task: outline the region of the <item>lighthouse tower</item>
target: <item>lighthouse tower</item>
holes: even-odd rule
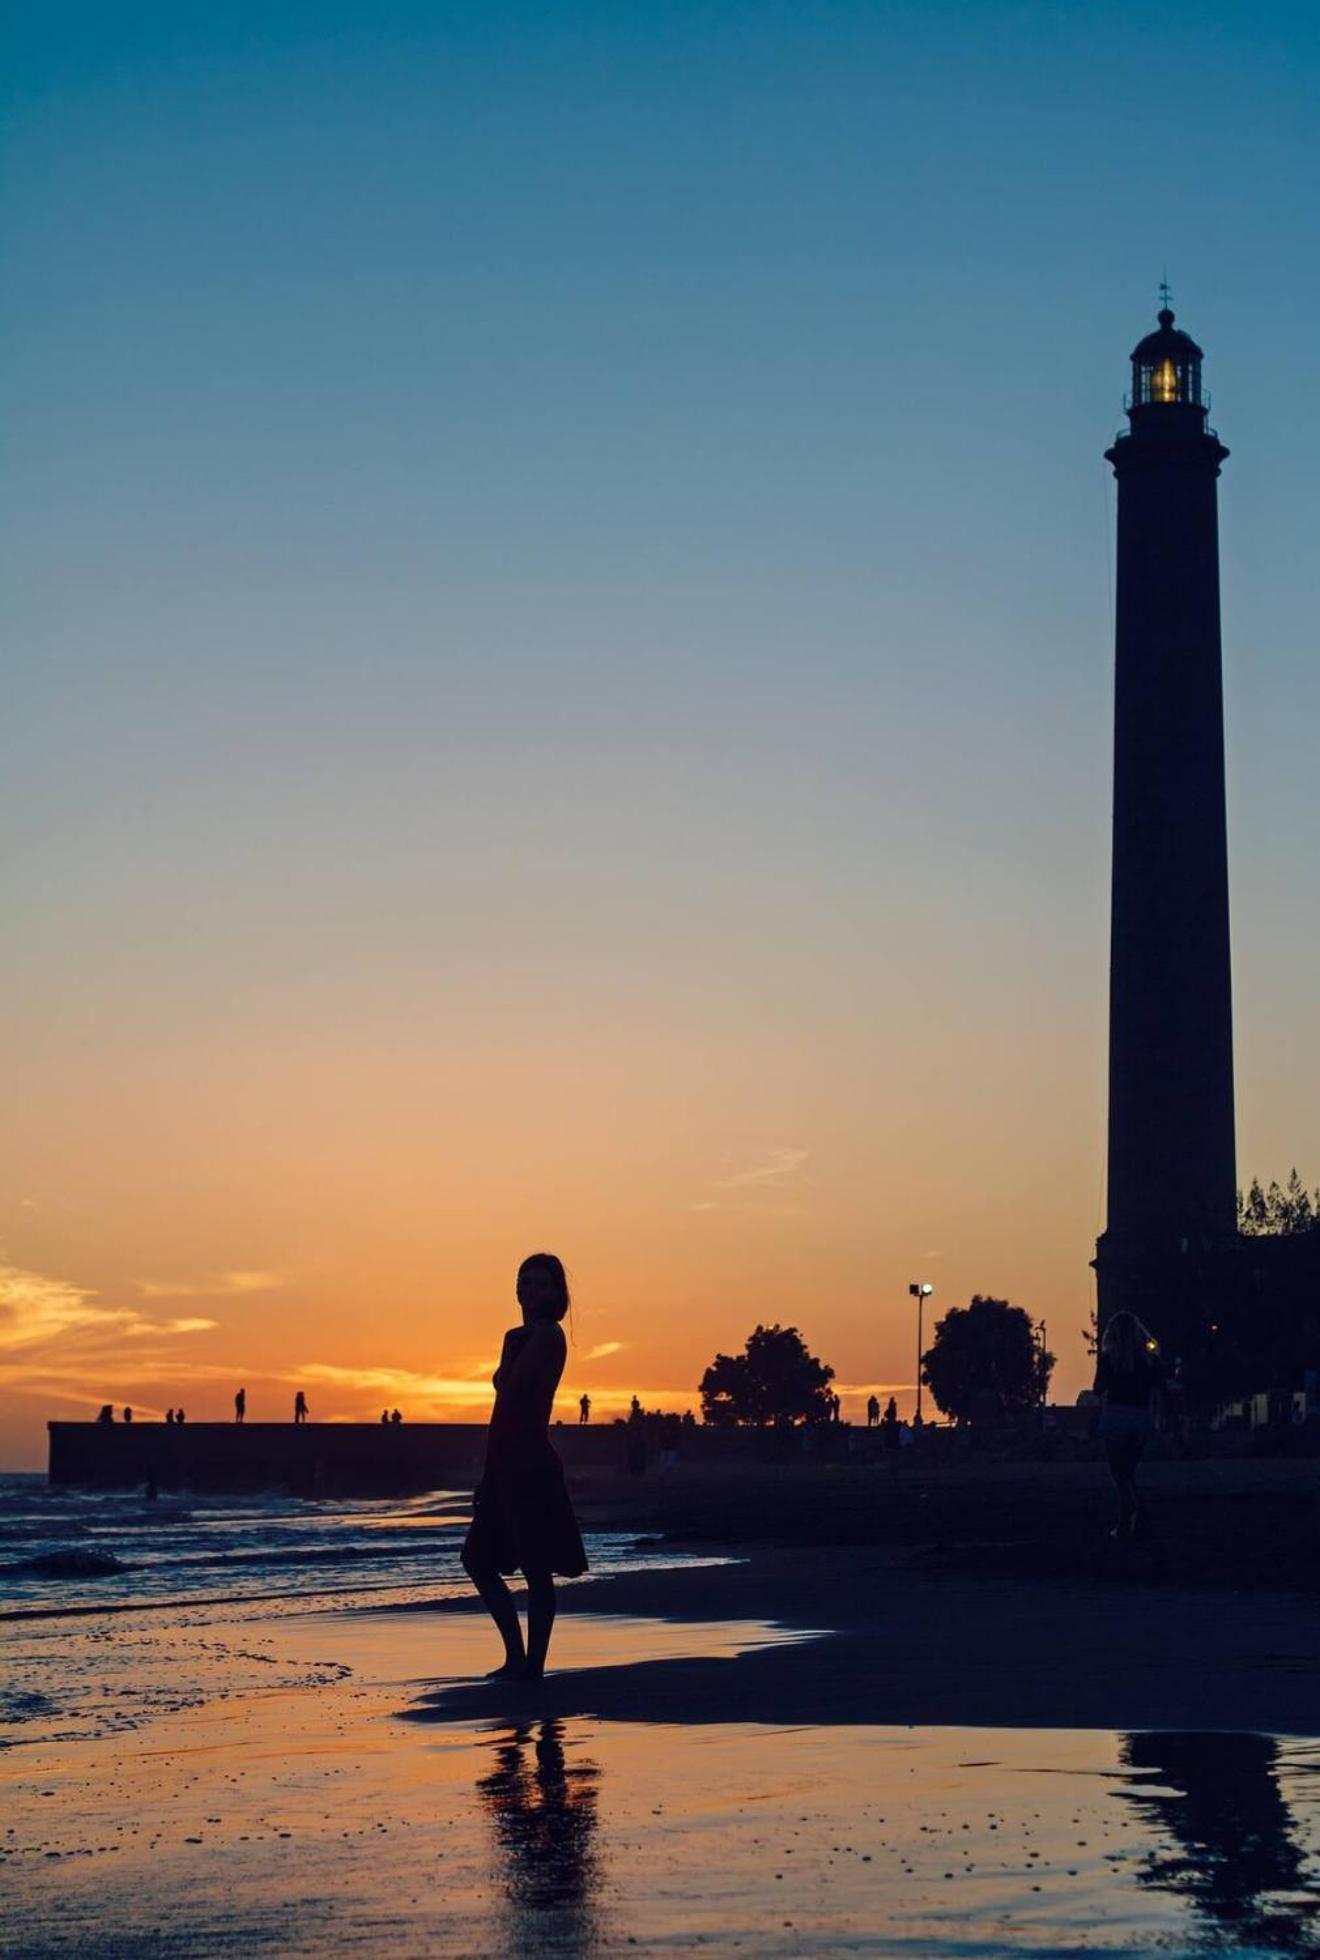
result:
[[[1216,483],[1227,452],[1209,425],[1201,381],[1202,351],[1176,324],[1167,303],[1133,353],[1128,425],[1106,453],[1118,482],[1107,1221],[1096,1255],[1101,1325],[1118,1308],[1130,1307],[1168,1340],[1176,1335],[1169,1319],[1195,1309],[1195,1297],[1237,1228],[1229,920]]]

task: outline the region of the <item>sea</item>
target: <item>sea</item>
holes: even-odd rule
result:
[[[28,1617],[149,1607],[295,1602],[305,1609],[311,1596],[340,1603],[348,1596],[375,1595],[376,1603],[412,1601],[471,1588],[459,1565],[459,1552],[470,1517],[470,1493],[440,1490],[404,1500],[303,1500],[275,1492],[242,1497],[196,1496],[144,1498],[140,1492],[83,1492],[49,1486],[43,1475],[0,1476],[0,1617]],[[598,1575],[653,1565],[692,1562],[635,1533],[615,1531],[585,1535],[591,1570]]]
[[[277,1492],[239,1496],[165,1494],[150,1502],[139,1492],[95,1492],[56,1488],[37,1474],[0,1476],[0,1746],[111,1733],[145,1722],[153,1713],[268,1686],[316,1685],[318,1665],[338,1679],[336,1662],[317,1663],[286,1685],[276,1658],[288,1646],[261,1638],[272,1622],[330,1612],[416,1606],[472,1593],[458,1558],[470,1514],[470,1493],[443,1489],[405,1499],[308,1501]],[[590,1569],[595,1576],[695,1561],[635,1532],[585,1532]]]

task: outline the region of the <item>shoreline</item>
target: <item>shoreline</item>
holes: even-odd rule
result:
[[[1283,1596],[1159,1590],[1140,1584],[1066,1585],[913,1570],[904,1549],[724,1547],[726,1562],[602,1575],[563,1585],[547,1680],[523,1688],[481,1680],[499,1645],[476,1597],[339,1604],[227,1621],[222,1612],[9,1629],[9,1646],[80,1655],[88,1707],[52,1715],[29,1745],[0,1750],[7,1827],[0,1843],[14,1957],[80,1956],[377,1953],[670,1956],[705,1944],[767,1955],[1002,1956],[1202,1950],[1200,1931],[1238,1938],[1254,1914],[1255,1951],[1309,1953],[1320,1674],[1310,1602]],[[108,1665],[118,1649],[134,1698],[122,1704]]]
[[[540,1684],[445,1683],[417,1719],[460,1721],[579,1715],[607,1721],[1020,1728],[1253,1732],[1320,1737],[1320,1661],[1310,1603],[1283,1595],[1136,1589],[1117,1583],[1064,1586],[913,1573],[892,1556],[846,1557],[835,1550],[734,1553],[729,1563],[605,1576],[560,1589],[560,1626],[575,1614],[703,1624],[763,1621],[808,1638],[730,1658],[634,1660],[625,1665],[585,1670],[556,1668],[554,1643],[547,1678]],[[361,1610],[364,1614],[480,1614],[480,1602],[460,1599]]]

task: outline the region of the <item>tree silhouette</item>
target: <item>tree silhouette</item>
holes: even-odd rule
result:
[[[1056,1357],[1044,1350],[1025,1310],[1004,1300],[976,1295],[966,1308],[952,1308],[936,1325],[933,1344],[922,1357],[922,1378],[942,1411],[958,1422],[991,1409],[1000,1420],[1023,1414],[1043,1403]]]
[[[1307,1191],[1294,1166],[1284,1188],[1273,1180],[1267,1189],[1255,1178],[1247,1193],[1238,1193],[1238,1224],[1240,1232],[1249,1236],[1288,1236],[1311,1231],[1320,1225],[1320,1190],[1313,1194]]]
[[[810,1354],[797,1328],[757,1325],[740,1355],[718,1354],[703,1376],[700,1386],[703,1421],[712,1424],[763,1425],[827,1420],[831,1411],[827,1388],[835,1372]]]

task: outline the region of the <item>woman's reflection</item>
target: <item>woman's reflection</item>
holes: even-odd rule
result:
[[[1121,1759],[1133,1773],[1132,1785],[1118,1792],[1174,1849],[1155,1845],[1138,1871],[1139,1882],[1181,1895],[1205,1923],[1200,1930],[1207,1946],[1229,1951],[1256,1950],[1266,1953],[1320,1955],[1320,1939],[1315,1922],[1320,1900],[1278,1779],[1279,1749],[1272,1737],[1246,1734],[1152,1732],[1127,1736],[1121,1744]]]
[[[492,1823],[500,1855],[500,1877],[515,1921],[507,1951],[553,1945],[569,1952],[589,1947],[597,1937],[596,1914],[600,1884],[600,1860],[596,1843],[599,1766],[589,1760],[566,1761],[563,1722],[549,1720],[517,1728],[495,1744],[495,1768],[478,1782],[478,1790]]]

